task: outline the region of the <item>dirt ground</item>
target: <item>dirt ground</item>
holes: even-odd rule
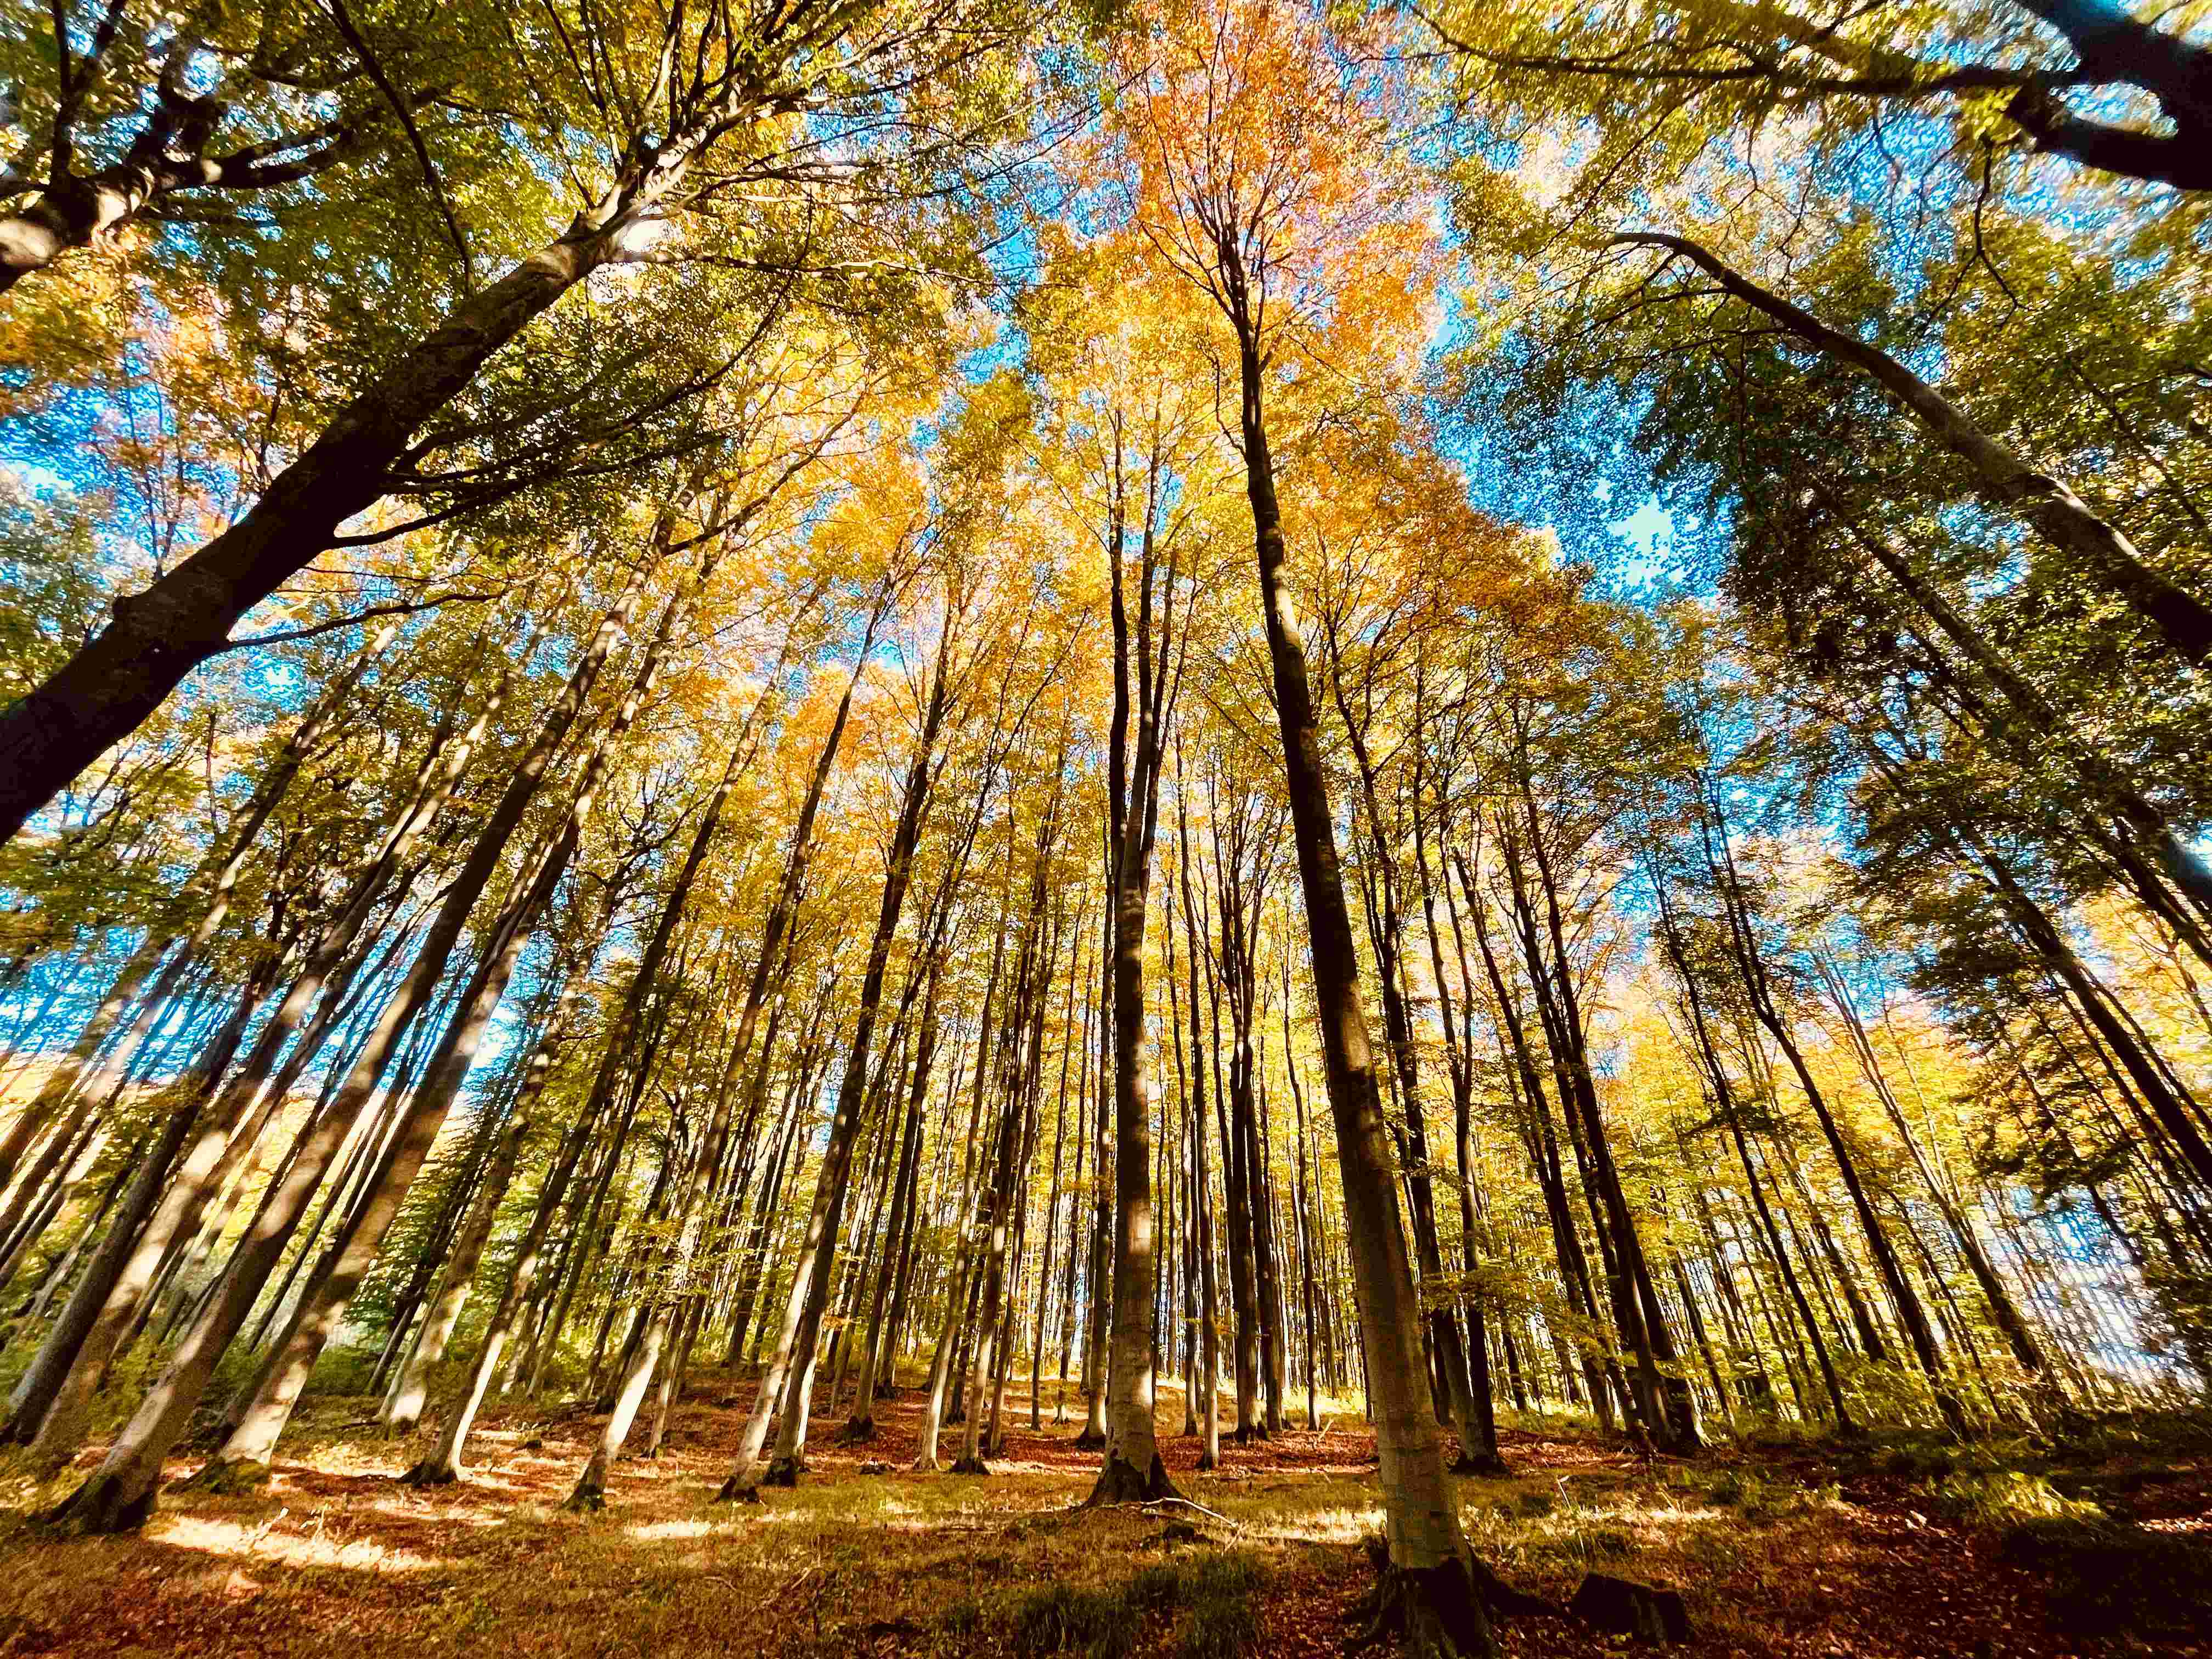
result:
[[[744,1413],[726,1380],[707,1376],[689,1392],[664,1456],[617,1464],[603,1513],[571,1514],[562,1505],[601,1420],[587,1414],[487,1413],[466,1485],[418,1492],[395,1481],[417,1449],[360,1425],[364,1401],[320,1400],[283,1443],[271,1484],[246,1495],[171,1492],[139,1536],[57,1541],[23,1518],[68,1484],[0,1486],[0,1654],[495,1656],[840,1655],[850,1659],[1015,1651],[1023,1601],[1050,1583],[1110,1589],[1146,1565],[1241,1552],[1259,1565],[1257,1654],[1294,1659],[1340,1651],[1346,1613],[1370,1582],[1360,1540],[1380,1525],[1371,1440],[1355,1418],[1223,1452],[1221,1468],[1199,1475],[1176,1393],[1161,1401],[1162,1451],[1187,1504],[1083,1513],[1096,1456],[1073,1446],[1077,1419],[1055,1425],[1048,1382],[1041,1432],[1029,1430],[1025,1388],[1009,1399],[1010,1443],[988,1477],[913,1474],[915,1393],[883,1403],[873,1443],[846,1447],[818,1420],[806,1479],[756,1505],[714,1504]],[[1462,1482],[1466,1526],[1476,1549],[1511,1583],[1561,1601],[1592,1568],[1683,1592],[1698,1655],[2026,1656],[2082,1653],[2212,1653],[2212,1642],[2145,1641],[2053,1628],[2047,1576],[2014,1561],[1992,1528],[1948,1514],[1920,1464],[1790,1445],[1651,1463],[1584,1434],[1520,1431],[1504,1435],[1510,1478]],[[2212,1540],[2212,1461],[2136,1460],[2081,1475],[2112,1511],[2154,1529]],[[1622,1640],[1543,1618],[1505,1628],[1512,1659],[1620,1652]],[[1169,1614],[1132,1610],[1124,1651],[1193,1653]]]

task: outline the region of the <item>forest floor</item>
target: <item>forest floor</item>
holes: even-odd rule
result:
[[[486,1414],[467,1484],[421,1492],[396,1483],[416,1449],[378,1438],[357,1399],[314,1400],[284,1441],[272,1482],[245,1495],[170,1492],[140,1535],[58,1541],[25,1518],[32,1504],[67,1489],[1,1469],[0,1654],[678,1656],[713,1653],[812,1659],[973,1655],[1304,1658],[1340,1651],[1346,1613],[1370,1582],[1361,1540],[1380,1526],[1372,1439],[1355,1418],[1243,1448],[1224,1440],[1221,1468],[1200,1475],[1176,1391],[1161,1400],[1162,1451],[1187,1504],[1080,1512],[1097,1457],[1072,1445],[1080,1419],[1054,1426],[1048,1382],[1042,1433],[1028,1431],[1025,1388],[1009,1396],[1010,1444],[987,1477],[912,1474],[917,1392],[884,1402],[874,1442],[848,1448],[820,1423],[803,1484],[751,1506],[712,1504],[744,1416],[726,1380],[708,1376],[688,1393],[663,1457],[619,1462],[602,1513],[562,1507],[601,1419],[583,1413]],[[1460,1484],[1470,1540],[1510,1582],[1562,1602],[1591,1569],[1682,1591],[1698,1655],[2027,1656],[2212,1653],[2212,1438],[2112,1424],[2063,1453],[1959,1452],[1924,1437],[1848,1449],[1786,1441],[1718,1452],[1692,1463],[1645,1460],[1586,1432],[1517,1428],[1503,1435],[1512,1475]],[[1541,1618],[1505,1627],[1510,1659],[1619,1653],[1623,1640]]]

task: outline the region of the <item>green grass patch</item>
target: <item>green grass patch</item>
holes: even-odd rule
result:
[[[1086,1659],[1117,1659],[1131,1651],[1140,1628],[1147,1619],[1175,1620],[1175,1651],[1184,1659],[1236,1659],[1254,1650],[1261,1632],[1255,1595],[1267,1577],[1263,1563],[1249,1552],[1219,1552],[1181,1562],[1151,1565],[1117,1586],[1088,1589],[1058,1583],[1030,1594],[1014,1606],[1008,1621],[1008,1644],[1024,1659],[1076,1653]]]
[[[2103,1511],[2094,1503],[2065,1496],[2045,1477],[2011,1469],[1961,1470],[1922,1485],[1934,1509],[1949,1518],[1981,1529],[1995,1531],[2030,1522],[2059,1520],[2094,1522],[2103,1518]]]
[[[1015,1652],[1028,1659],[1073,1651],[1085,1655],[1086,1659],[1118,1659],[1131,1650],[1134,1638],[1125,1591],[1083,1589],[1056,1583],[1026,1597],[1014,1609],[1010,1636]]]

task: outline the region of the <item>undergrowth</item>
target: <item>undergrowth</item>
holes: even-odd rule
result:
[[[1236,1659],[1254,1650],[1261,1633],[1255,1594],[1266,1579],[1266,1570],[1256,1556],[1248,1552],[1224,1552],[1180,1563],[1163,1563],[1146,1567],[1118,1586],[1093,1589],[1057,1583],[1030,1594],[1014,1606],[1006,1622],[1010,1644],[1021,1659],[1043,1659],[1069,1652],[1090,1659],[1117,1659],[1131,1651],[1145,1619],[1172,1619],[1176,1626],[1176,1651],[1182,1659]]]

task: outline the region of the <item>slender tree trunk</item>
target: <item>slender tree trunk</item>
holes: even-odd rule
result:
[[[1286,550],[1261,404],[1264,371],[1259,335],[1236,241],[1225,232],[1219,243],[1239,345],[1242,438],[1255,530],[1260,587],[1326,1066],[1344,1193],[1345,1232],[1350,1246],[1381,1465],[1388,1569],[1375,1603],[1379,1622],[1399,1627],[1413,1650],[1495,1652],[1490,1615],[1492,1575],[1478,1567],[1462,1533],[1448,1463],[1431,1419],[1419,1334],[1421,1315],[1405,1237],[1358,974],[1355,939],[1342,882],[1314,696],[1288,579]]]
[[[484,1174],[469,1217],[459,1232],[444,1269],[445,1279],[432,1304],[422,1333],[402,1368],[384,1414],[386,1431],[395,1437],[413,1433],[428,1401],[429,1376],[441,1362],[472,1289],[474,1279],[523,1149],[535,1128],[535,1112],[550,1073],[556,1049],[564,1041],[582,1000],[577,982],[587,964],[589,951],[576,952],[544,1030],[526,1059],[522,1083]]]
[[[741,1437],[732,1471],[719,1495],[720,1501],[757,1500],[758,1484],[796,1484],[799,1450],[809,1409],[808,1387],[814,1346],[827,1294],[867,1081],[868,1060],[881,1001],[890,951],[910,881],[914,854],[934,776],[934,750],[949,702],[950,641],[940,648],[889,856],[885,884],[859,1000],[854,1030],[775,1352]],[[769,1423],[780,1402],[783,1417],[775,1458],[764,1471],[759,1466]]]

